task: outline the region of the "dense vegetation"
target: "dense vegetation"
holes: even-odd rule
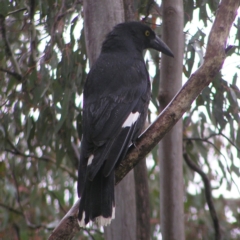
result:
[[[88,69],[88,60],[84,40],[84,20],[81,1],[65,0],[53,1],[20,1],[5,1],[1,2],[0,18],[0,150],[0,239],[45,239],[76,200],[76,180],[81,131],[81,93]],[[229,47],[227,51],[228,57],[222,69],[212,83],[203,91],[183,118],[184,159],[193,162],[202,172],[202,176],[206,176],[212,186],[213,201],[225,239],[240,239],[240,193],[238,188],[240,175],[240,118],[239,114],[240,94],[239,88],[240,74],[239,56],[240,52],[240,17],[238,17],[232,27],[228,42]],[[207,37],[217,9],[218,1],[199,1],[184,1],[185,29],[185,51],[183,63],[183,74],[185,81],[201,64],[204,54]],[[211,239],[215,231],[206,202],[204,185],[201,177],[184,163],[185,204],[186,239]],[[152,238],[156,240],[159,230],[159,173],[157,149],[153,149],[147,160],[152,211],[151,215],[152,231]],[[150,50],[146,55],[153,86],[152,103],[150,108],[148,122],[152,121],[158,113],[159,59],[156,52]],[[156,3],[147,19],[153,26],[157,22],[156,32],[161,33],[160,7]],[[135,6],[140,18],[146,14],[146,1],[138,1],[138,5]],[[83,231],[82,235],[101,238],[101,232],[95,229]]]

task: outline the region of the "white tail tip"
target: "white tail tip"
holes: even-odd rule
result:
[[[79,222],[78,223],[80,227],[86,227],[85,221],[84,220],[85,216],[85,212],[83,212],[82,217],[82,219],[77,221]]]
[[[107,218],[105,218],[102,216],[97,217],[95,220],[95,221],[98,226],[98,227],[105,226],[109,225],[111,222],[115,217],[115,207],[113,207],[112,212],[112,216]]]
[[[112,216],[107,218],[106,218],[102,216],[97,217],[95,220],[95,221],[98,226],[99,227],[103,227],[109,225],[111,222],[115,217],[115,207],[113,207],[112,212]],[[78,223],[80,227],[86,227],[85,220],[84,222],[85,216],[85,212],[83,212],[81,220],[78,220]]]

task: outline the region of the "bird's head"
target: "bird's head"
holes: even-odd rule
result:
[[[142,52],[144,49],[151,48],[161,52],[167,55],[172,57],[174,56],[172,52],[168,46],[161,40],[149,26],[140,22],[128,22],[124,23],[121,23],[115,26],[113,30],[108,34],[106,39],[104,43],[103,44],[103,51],[106,45],[107,49],[112,49],[112,48],[121,50],[125,47],[128,51],[132,49],[136,49]]]

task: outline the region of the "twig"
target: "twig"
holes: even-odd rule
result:
[[[23,80],[22,79],[22,76],[16,72],[13,72],[9,70],[5,69],[1,67],[0,66],[0,71],[5,72],[17,79],[19,81]]]
[[[66,211],[61,203],[61,202],[58,197],[56,193],[53,191],[49,191],[52,196],[56,199],[57,199],[59,206],[63,213],[66,214]]]
[[[190,168],[194,171],[198,173],[201,177],[203,181],[205,189],[205,193],[206,201],[207,202],[211,217],[213,222],[215,233],[215,238],[216,240],[220,240],[221,239],[221,235],[219,221],[216,212],[215,207],[213,201],[212,195],[210,182],[208,179],[208,178],[204,172],[191,160],[186,152],[184,152],[183,155],[185,161]]]
[[[39,157],[35,155],[31,154],[26,154],[22,153],[9,139],[7,140],[10,145],[13,149],[14,150],[8,149],[6,149],[4,150],[13,154],[21,156],[27,158],[31,158],[44,161],[47,162],[49,162],[55,165],[57,165],[56,160],[48,156],[45,156]],[[72,178],[76,180],[77,178],[75,174],[69,169],[65,166],[61,164],[60,163],[59,168],[67,172]]]
[[[0,202],[0,207],[2,207],[6,209],[7,209],[7,210],[19,215],[24,216],[23,212],[17,210],[11,207],[6,205],[6,204]]]
[[[221,149],[217,148],[215,144],[208,140],[208,139],[212,137],[221,135],[222,136],[226,138],[230,141],[230,144],[231,142],[233,146],[237,148],[238,147],[234,145],[234,144],[229,138],[224,135],[220,133],[215,133],[217,134],[212,134],[207,137],[203,138],[193,138],[195,137],[189,138],[183,138],[184,141],[190,141],[188,140],[197,141],[202,141],[207,143],[211,145],[224,159],[226,164],[226,168],[230,176],[231,180],[234,184],[240,194],[239,186],[238,188],[238,186],[232,176],[230,168],[229,168],[227,160],[225,156],[220,150]],[[224,175],[226,176],[225,173]]]
[[[27,8],[25,7],[23,8],[21,8],[14,11],[8,13],[7,16],[9,16],[9,15],[17,13],[23,11],[27,10]]]
[[[19,215],[23,216],[24,217],[25,217],[23,212],[21,212],[13,208],[8,206],[5,204],[0,202],[0,207],[7,209],[7,210]],[[49,229],[49,230],[51,229],[46,226],[39,224],[41,225],[35,225],[28,222],[27,221],[27,226],[32,229],[38,229],[44,227],[42,228]]]
[[[205,142],[209,144],[214,147],[216,151],[221,155],[222,155],[226,162],[227,162],[226,158],[222,152],[215,146],[215,144],[208,140],[210,138],[214,136],[218,135],[220,134],[214,134],[210,136],[205,138],[191,137],[187,138],[183,138],[183,141],[200,141]]]
[[[23,216],[28,227],[36,229],[36,228],[40,228],[41,226],[39,225],[37,226],[31,223],[30,222],[24,211],[24,209],[21,203],[21,200],[20,195],[18,182],[16,178],[14,170],[14,166],[12,166],[11,169],[12,173],[13,181],[15,185],[17,196],[17,202],[23,214]]]
[[[155,1],[153,0],[148,0],[146,7],[146,13],[144,17],[143,19],[142,17],[142,23],[143,21],[144,23],[150,14],[150,10],[151,12],[152,7],[155,3]]]
[[[73,12],[76,10],[74,9],[76,8],[72,7],[68,9],[63,13],[57,16],[57,21],[61,20],[63,17],[69,13]]]
[[[223,136],[226,140],[228,140],[231,144],[232,145],[236,148],[239,153],[240,151],[240,149],[234,142],[221,132],[219,132],[219,135]]]
[[[37,224],[37,225],[30,222],[27,216],[24,212],[24,209],[21,203],[19,188],[18,182],[16,178],[16,176],[14,170],[14,166],[11,167],[11,168],[13,180],[15,185],[17,196],[17,201],[22,214],[21,215],[23,216],[28,227],[32,229],[38,229],[43,227],[45,228],[47,227],[41,224]],[[15,148],[17,153],[17,154],[21,154],[20,151]],[[8,141],[9,143],[9,140]],[[61,205],[60,206],[61,208]]]

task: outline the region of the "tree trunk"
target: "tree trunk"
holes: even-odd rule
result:
[[[134,189],[135,189],[133,170],[128,173],[124,179],[115,187],[116,209],[115,220],[112,221],[111,225],[104,228],[104,235],[106,240],[136,240],[136,210]]]
[[[97,1],[91,0],[84,0],[83,2],[84,12],[84,16],[85,36],[87,51],[89,59],[90,67],[99,55],[101,49],[101,45],[107,33],[112,30],[113,26],[119,23],[124,21],[124,10],[122,1],[102,0],[101,3]]]
[[[100,5],[96,0],[84,0],[84,8],[85,34],[88,57],[89,57],[90,67],[98,56],[100,52],[101,46],[106,34],[117,24],[125,21],[124,17],[124,6],[122,1],[103,0]],[[136,240],[136,219],[135,196],[135,190],[133,170],[126,177],[115,189],[116,212],[115,217],[110,226],[104,228],[105,239],[114,240],[127,239]]]
[[[208,40],[204,61],[200,68],[192,74],[179,93],[174,98],[169,105],[157,118],[155,122],[151,124],[145,132],[136,141],[135,146],[130,148],[126,156],[116,170],[116,183],[119,183],[133,167],[153,149],[153,148],[176,123],[189,108],[193,102],[206,86],[208,86],[219,72],[226,58],[226,45],[230,29],[233,24],[234,20],[237,15],[237,10],[239,7],[239,1],[233,0],[222,0],[217,12]],[[55,228],[48,239],[51,240],[69,240],[73,238],[75,234],[79,232],[80,228],[77,221],[77,217],[79,205],[79,199],[72,207]],[[179,225],[183,226],[183,218],[177,220]],[[173,43],[168,44],[174,51],[176,56],[176,52]],[[184,235],[179,235],[174,239],[184,239]],[[166,236],[167,231],[165,230],[164,235],[164,239],[168,239]],[[172,225],[176,227],[176,220]],[[179,42],[175,42],[174,44],[180,43]],[[222,26],[224,26],[224,32],[222,27]]]
[[[183,192],[182,160],[182,121],[180,120],[163,139],[159,145],[160,169],[160,207],[161,229],[162,236],[164,240],[181,240],[185,239],[184,232]],[[162,55],[162,63],[160,77],[160,90],[159,94],[160,110],[162,111],[176,94],[181,87],[182,83],[182,67],[184,43],[183,34],[183,4],[182,0],[164,0],[162,8],[163,14],[163,25],[162,36],[164,40],[174,53],[174,58],[170,58],[166,56]]]
[[[150,233],[151,235],[150,228],[151,228],[150,223],[150,201],[149,196],[148,177],[146,163],[145,159],[143,159],[135,166],[134,171],[135,186],[136,208],[136,228],[137,240],[146,240],[150,239]]]

